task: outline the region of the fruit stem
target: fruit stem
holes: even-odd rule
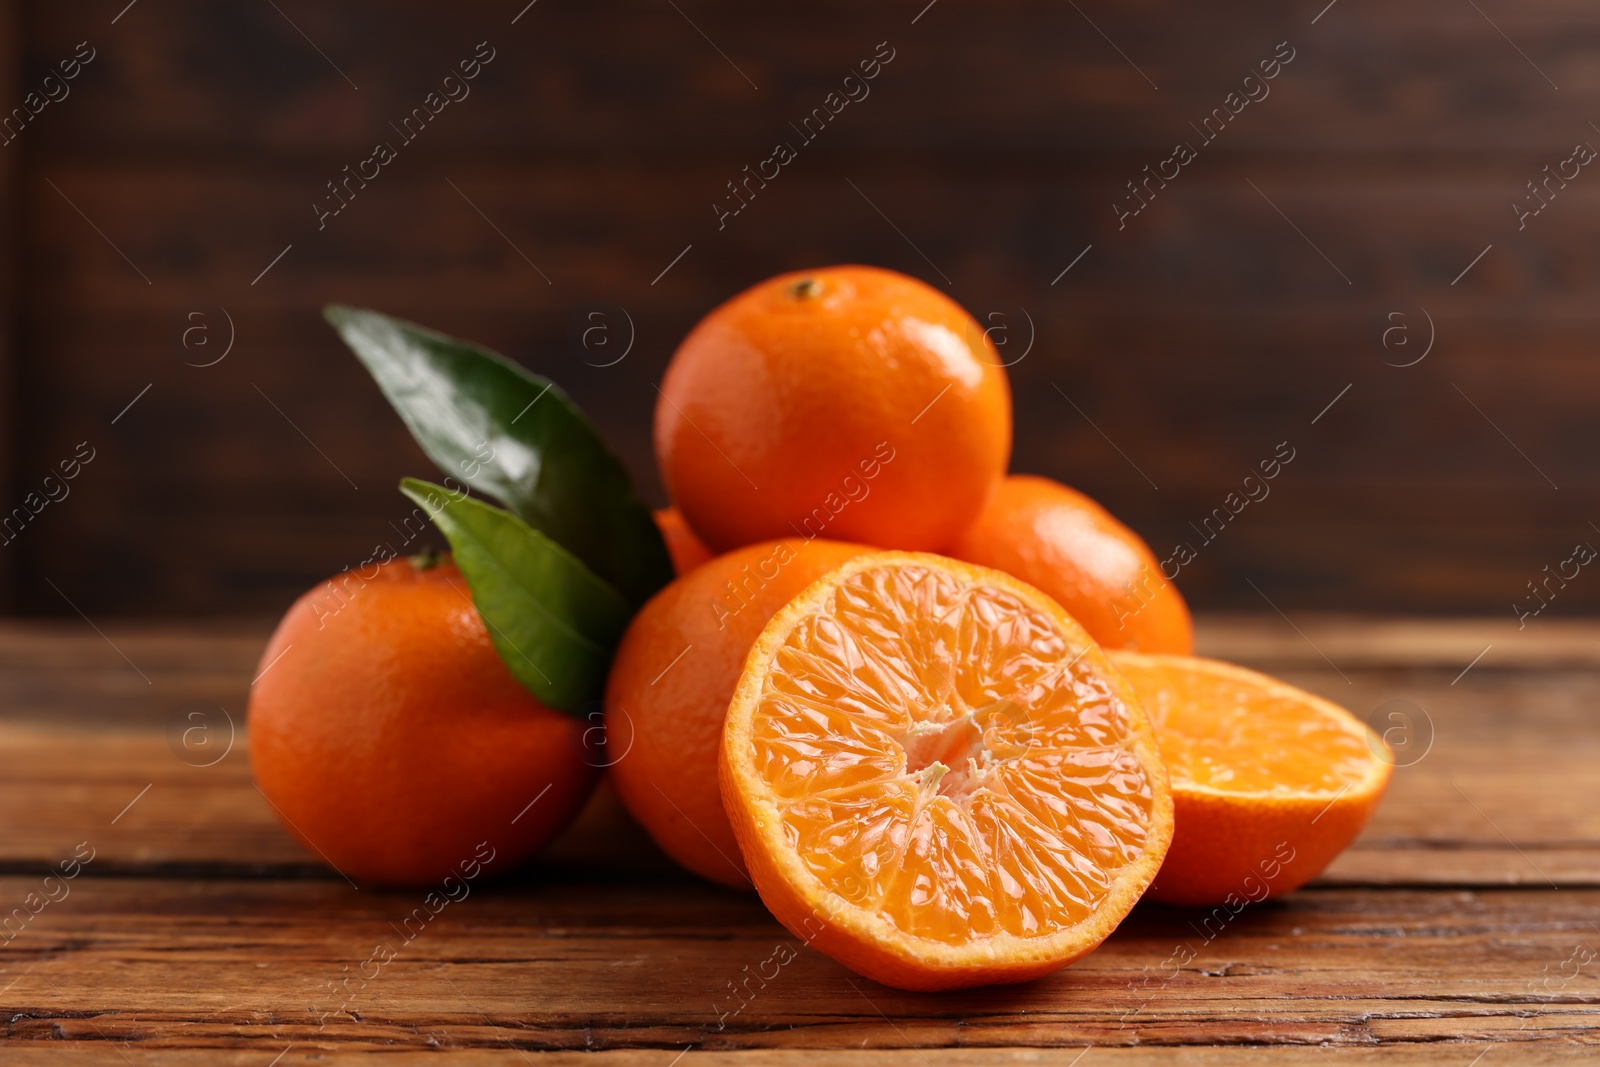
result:
[[[820,295],[821,287],[815,279],[807,277],[796,282],[790,286],[790,294],[797,299],[811,299]]]
[[[426,571],[433,568],[443,561],[445,555],[435,548],[429,547],[420,553],[409,557],[409,561],[417,571]]]

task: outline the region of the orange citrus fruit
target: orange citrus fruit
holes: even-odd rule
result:
[[[772,614],[824,573],[866,550],[862,547],[823,540],[789,539],[752,545],[715,558],[681,576],[652,598],[632,620],[613,659],[604,700],[611,779],[626,807],[666,853],[689,870],[723,884],[748,890],[751,886],[719,796],[716,767],[723,720],[749,649]]]
[[[1344,708],[1262,674],[1222,662],[1194,657],[1111,652],[1111,660],[1137,691],[1155,727],[1170,775],[1176,815],[1176,833],[1165,862],[1150,891],[1152,899],[1187,905],[1227,904],[1234,907],[1289,892],[1315,877],[1356,837],[1380,801],[1394,762],[1385,742]]]
[[[1193,653],[1193,625],[1187,605],[1143,540],[1088,496],[1050,479],[1028,475],[1010,475],[999,485],[976,520],[949,551],[953,557],[1007,572],[1053,596],[1104,648],[1131,648],[1147,652]]]
[[[674,507],[655,509],[652,516],[663,537],[676,574],[681,575],[712,558],[712,554],[688,526],[680,511]]]
[[[715,551],[782,536],[826,537],[894,548],[942,550],[970,523],[1007,466],[1012,432],[1010,392],[997,350],[976,321],[948,297],[915,279],[876,267],[842,266],[777,276],[751,288],[710,312],[677,347],[660,387],[655,418],[655,451],[670,495],[697,534]]]
[[[864,554],[821,578],[773,617],[752,649],[729,708],[719,763],[722,797],[755,885],[771,912],[796,936],[868,978],[904,989],[936,989],[1028,980],[1063,966],[1095,948],[1130,910],[1159,867],[1172,833],[1171,799],[1155,736],[1133,692],[1082,628],[1045,594],[1003,573],[929,554]]]
[[[587,799],[598,773],[584,761],[583,721],[550,710],[514,679],[499,657],[454,563],[405,558],[349,571],[309,591],[291,607],[267,645],[248,703],[249,756],[257,785],[284,826],[312,852],[352,880],[384,884],[439,885],[444,878],[482,870],[500,874],[527,857],[565,826]]]

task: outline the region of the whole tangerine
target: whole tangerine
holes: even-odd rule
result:
[[[689,527],[681,512],[674,506],[653,510],[653,517],[666,545],[676,575],[682,575],[710,559],[713,555]]]
[[[291,607],[267,645],[248,706],[249,755],[256,783],[287,830],[337,871],[356,881],[398,885],[434,884],[491,855],[495,874],[527,858],[571,821],[590,793],[599,772],[583,756],[584,721],[548,709],[515,680],[497,654],[456,565],[415,556],[347,572],[308,591]]]
[[[1030,475],[1010,475],[997,487],[976,521],[948,551],[955,558],[1004,571],[1046,592],[1065,608],[1102,647],[1131,649],[1151,653],[1192,654],[1194,646],[1192,617],[1184,600],[1144,541],[1087,495],[1052,480]]]
[[[669,584],[642,608],[626,630],[612,665],[605,696],[607,750],[618,754],[609,774],[625,806],[666,853],[689,870],[730,887],[750,889],[750,883],[718,790],[717,763],[723,720],[750,648],[771,616],[816,579],[867,549],[857,545],[792,538],[747,546],[704,563]]]
[[[654,435],[657,458],[672,499],[710,549],[721,551],[773,537],[823,537],[893,548],[943,550],[971,523],[1008,464],[1012,433],[1010,391],[998,352],[980,325],[952,299],[914,278],[874,267],[839,266],[776,276],[739,294],[702,318],[674,353],[659,390]]]

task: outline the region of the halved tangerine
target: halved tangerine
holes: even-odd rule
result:
[[[1344,708],[1263,674],[1223,662],[1195,657],[1111,651],[1108,656],[1136,690],[1154,725],[1170,775],[1176,815],[1176,834],[1164,864],[1149,892],[1152,899],[1183,905],[1244,904],[1289,892],[1315,877],[1356,837],[1381,799],[1394,763],[1386,743]]]
[[[1005,574],[934,555],[894,552],[861,556],[818,580],[772,618],[751,650],[725,722],[719,765],[723,800],[754,883],[767,906],[795,935],[866,977],[904,989],[937,989],[1027,980],[1064,966],[1095,948],[1130,910],[1159,867],[1173,832],[1171,799],[1155,736],[1133,692],[1084,630],[1045,594]]]

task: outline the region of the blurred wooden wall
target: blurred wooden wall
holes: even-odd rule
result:
[[[494,346],[566,385],[626,456],[647,496],[661,498],[649,443],[654,384],[683,331],[723,297],[776,271],[846,261],[875,262],[924,277],[1009,332],[1017,405],[1016,469],[1055,475],[1101,498],[1166,556],[1180,540],[1198,549],[1178,582],[1199,607],[1501,612],[1585,538],[1598,546],[1600,166],[1583,167],[1521,231],[1511,205],[1583,143],[1600,144],[1600,8],[1577,0],[1288,3],[1022,0],[754,5],[717,0],[465,2],[113,0],[67,5],[0,2],[0,105],[20,105],[85,44],[95,56],[0,152],[0,395],[10,419],[0,455],[11,507],[86,444],[95,457],[0,550],[9,611],[73,615],[275,613],[311,581],[362,559],[408,509],[394,487],[399,476],[431,469],[318,314],[328,300],[370,305]],[[410,144],[392,129],[483,42],[495,58]],[[1194,530],[1283,441],[1296,459],[1209,544]],[[883,42],[894,58],[809,144],[793,129]],[[782,140],[799,156],[720,229],[713,205]],[[320,229],[315,204],[383,140],[398,157]],[[1182,141],[1199,151],[1122,229],[1113,205]],[[1210,143],[1195,129],[1275,53],[1294,55]],[[1600,577],[1583,572],[1550,605],[1551,614],[1600,608]],[[613,347],[584,349],[582,330],[605,323]]]

